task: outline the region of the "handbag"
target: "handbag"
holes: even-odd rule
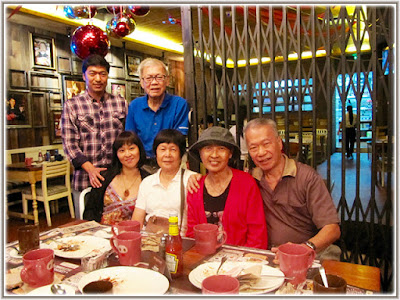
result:
[[[169,222],[168,218],[157,216],[156,217],[155,215],[150,217],[146,225],[146,231],[154,233],[158,235],[168,234],[169,232]],[[180,223],[180,227],[182,224],[183,214],[185,202],[185,196],[183,180],[185,169],[181,169],[181,176],[180,185],[181,189],[180,194],[181,198],[180,209],[180,214],[181,218]]]

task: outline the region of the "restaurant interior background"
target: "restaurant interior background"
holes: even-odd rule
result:
[[[106,57],[111,66],[109,78],[109,92],[122,92],[128,102],[142,94],[136,67],[146,57],[157,57],[167,64],[171,76],[169,92],[185,97],[192,107],[189,146],[197,139],[199,126],[206,126],[207,115],[213,115],[214,124],[228,127],[237,124],[240,107],[245,107],[248,119],[263,116],[275,119],[287,153],[317,169],[330,189],[341,219],[342,236],[338,244],[342,250],[341,260],[380,267],[383,292],[393,289],[395,215],[392,203],[394,177],[392,173],[394,136],[394,84],[396,7],[388,5],[376,6],[269,6],[151,6],[148,15],[135,17],[136,30],[124,38],[110,37],[111,46]],[[6,150],[15,152],[9,162],[24,161],[23,155],[17,153],[20,148],[61,145],[59,123],[63,104],[73,92],[78,93],[84,88],[81,72],[81,59],[71,52],[70,42],[76,28],[92,24],[106,30],[106,24],[114,15],[106,6],[99,6],[93,19],[67,18],[63,5],[4,5],[5,69],[6,105],[11,97],[15,98],[21,107],[22,119],[6,121]],[[352,104],[358,116],[355,160],[347,160],[341,144],[342,134],[337,134],[347,104]],[[45,41],[51,49],[50,65],[46,66],[35,60],[35,42]],[[198,170],[199,166],[190,160],[192,169]]]

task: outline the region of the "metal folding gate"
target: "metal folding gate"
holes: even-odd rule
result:
[[[334,100],[335,92],[340,98],[340,106],[345,108],[349,93],[353,93],[358,113],[360,111],[362,97],[368,94],[372,103],[371,141],[368,145],[372,153],[371,174],[371,193],[367,207],[363,207],[360,200],[360,149],[365,137],[360,136],[360,113],[357,114],[356,160],[355,198],[351,206],[346,198],[346,178],[345,147],[342,147],[341,181],[341,194],[337,207],[341,220],[342,237],[340,243],[342,250],[341,260],[376,266],[381,269],[382,291],[392,290],[393,248],[392,166],[394,134],[393,124],[394,98],[394,45],[395,11],[393,6],[266,6],[185,6],[181,8],[183,42],[184,46],[185,94],[193,109],[189,145],[198,139],[198,126],[207,126],[207,116],[211,114],[214,123],[227,127],[233,124],[239,125],[239,112],[240,107],[245,107],[247,118],[266,117],[276,120],[285,143],[285,150],[289,151],[291,137],[296,136],[300,149],[304,149],[307,127],[312,140],[308,142],[309,156],[305,161],[316,168],[319,163],[319,130],[322,126],[326,134],[325,149],[327,185],[331,184],[331,156],[335,151],[336,128],[335,123],[336,112]],[[377,173],[384,176],[386,200],[383,206],[378,208],[375,197],[376,191]],[[386,128],[385,157],[379,156],[377,131],[383,124]],[[372,81],[364,80],[372,73]],[[342,109],[343,121],[346,112]],[[379,173],[377,168],[385,170]]]

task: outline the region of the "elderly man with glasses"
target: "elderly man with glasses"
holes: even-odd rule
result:
[[[166,88],[169,83],[168,69],[163,62],[157,59],[151,58],[147,58],[140,63],[139,68],[140,83],[147,95],[135,99],[130,103],[125,128],[127,130],[133,131],[138,134],[142,141],[146,152],[148,171],[150,172],[155,171],[156,165],[152,148],[154,139],[158,132],[164,129],[178,129],[182,134],[187,135],[189,124],[188,118],[189,112],[189,106],[186,100],[178,96],[166,93]]]

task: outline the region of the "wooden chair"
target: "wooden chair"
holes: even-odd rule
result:
[[[85,198],[87,194],[91,191],[92,187],[89,187],[85,189],[80,193],[79,202],[79,216],[81,220],[83,220],[83,216],[85,208],[85,202],[86,204]]]
[[[49,202],[55,200],[66,197],[68,198],[69,209],[72,218],[75,218],[74,207],[71,194],[70,173],[70,164],[68,160],[62,160],[64,161],[48,162],[43,163],[41,187],[39,187],[35,190],[37,195],[36,199],[43,202],[48,226],[51,226],[50,209]],[[22,196],[23,210],[24,214],[28,214],[28,207],[27,200],[32,200],[32,193],[30,188],[22,190]]]

